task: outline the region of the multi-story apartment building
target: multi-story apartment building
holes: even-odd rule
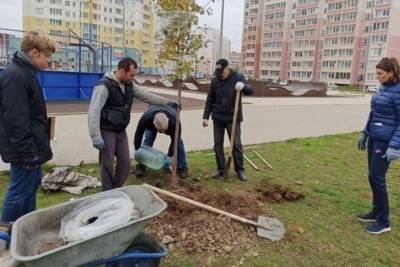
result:
[[[376,84],[375,73],[375,65],[382,57],[387,56],[400,58],[400,31],[395,29],[400,21],[400,1],[393,0],[251,0],[246,0],[243,33],[242,56],[241,65],[247,74],[259,79],[288,79],[308,81],[323,81],[332,83],[362,85],[366,82],[367,86]],[[262,45],[259,53],[256,49],[257,38],[261,38]],[[263,33],[257,36],[258,31]]]
[[[263,21],[261,52],[261,60],[260,77],[263,79],[269,78],[276,79],[285,79],[289,70],[289,51],[290,25],[292,5],[293,0],[286,1],[276,0],[266,2],[263,8],[264,12]]]
[[[241,65],[243,70],[245,74],[252,76],[259,77],[259,73],[261,61],[260,53],[261,51],[261,34],[263,17],[263,0],[245,0],[245,4],[244,19],[243,27],[242,46],[241,50],[242,58]]]
[[[229,63],[232,69],[237,70],[241,69],[240,68],[240,62],[241,54],[238,52],[233,51],[230,53],[229,62]]]
[[[36,30],[43,33],[53,35],[61,44],[67,44],[70,40],[68,37],[72,31],[91,44],[95,45],[96,41],[110,44],[113,48],[113,56],[117,59],[125,55],[132,56],[142,64],[140,65],[146,69],[155,68],[154,48],[155,28],[155,16],[152,7],[152,0],[24,0],[23,5],[23,31]]]
[[[360,65],[359,74],[360,80],[364,80],[365,75],[367,85],[372,85],[376,84],[375,71],[375,66],[380,59],[385,56],[400,58],[400,30],[397,28],[400,23],[400,1],[396,0],[370,0],[365,1],[366,11],[364,18],[365,22],[362,37],[364,48],[362,54],[362,60]],[[368,61],[364,59],[368,57]]]
[[[322,19],[323,21],[321,9],[323,10],[322,1],[318,0],[299,0],[297,1],[293,1],[293,10],[291,24],[289,44],[291,51],[289,60],[290,64],[290,72],[287,78],[305,81],[317,79],[317,68],[320,63],[321,35]]]
[[[216,61],[218,60],[218,57],[222,57],[229,60],[231,51],[231,41],[226,37],[223,38],[222,43],[222,54],[223,55],[219,56],[220,47],[220,32],[213,28],[208,27],[201,30],[203,36],[203,40],[207,44],[199,50],[197,54],[197,71],[210,76],[214,73]]]

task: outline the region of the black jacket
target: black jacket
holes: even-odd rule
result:
[[[172,156],[173,154],[174,141],[176,125],[176,110],[172,103],[165,106],[160,106],[150,105],[148,109],[144,113],[140,119],[136,130],[134,140],[134,144],[135,150],[139,149],[142,143],[143,136],[145,131],[148,130],[152,131],[157,132],[157,130],[154,125],[153,121],[156,114],[160,112],[165,113],[169,120],[168,129],[164,134],[169,135],[171,139],[170,148],[169,146],[168,156]],[[179,137],[181,133],[181,123],[180,125]]]
[[[228,77],[224,80],[220,80],[218,77],[214,77],[211,82],[210,87],[207,98],[204,111],[203,118],[208,120],[211,113],[213,121],[214,120],[225,123],[229,123],[233,121],[233,117],[236,95],[235,86],[237,82],[242,82],[246,85],[242,91],[244,95],[251,95],[253,92],[253,88],[246,82],[244,76],[240,73],[232,70]],[[243,121],[242,110],[242,103],[241,98],[239,104],[238,117],[238,121]]]
[[[20,162],[38,157],[40,162],[44,163],[52,158],[52,152],[50,146],[47,119],[47,114],[45,102],[41,87],[36,77],[37,69],[28,61],[17,53],[15,53],[11,63],[0,75],[0,153],[4,162]]]
[[[101,112],[100,129],[105,130],[111,131],[120,132],[124,131],[127,127],[130,121],[130,117],[133,100],[133,92],[132,83],[125,84],[125,92],[123,93],[117,81],[111,79],[107,77],[103,77],[97,84],[103,84],[107,88],[109,97],[108,95],[107,101]]]

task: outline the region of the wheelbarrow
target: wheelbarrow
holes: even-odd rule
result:
[[[96,266],[101,265],[108,267],[158,267],[161,259],[167,255],[167,251],[164,245],[160,244],[154,237],[148,234],[144,233],[140,233],[134,240],[126,250],[120,255],[111,258],[99,260],[83,265],[83,267],[92,267]],[[11,236],[6,232],[0,231],[0,240],[3,240],[7,243],[11,241]],[[17,262],[9,262],[9,266],[16,267],[22,267],[26,265],[24,265]]]
[[[12,226],[10,252],[12,258],[28,267],[45,266],[58,266],[62,267],[83,266],[93,266],[101,264],[111,264],[125,260],[135,260],[160,258],[166,256],[166,251],[163,246],[159,246],[158,252],[154,253],[134,242],[135,239],[143,231],[145,225],[149,223],[151,219],[161,213],[168,205],[154,193],[143,186],[137,185],[133,185],[96,194],[51,207],[35,211],[20,218]],[[134,201],[135,207],[141,215],[139,219],[131,221],[126,224],[94,237],[83,241],[73,242],[39,254],[37,252],[36,246],[43,243],[50,242],[57,239],[59,235],[61,219],[77,206],[83,202],[92,198],[107,194],[112,191],[121,191],[126,194]]]

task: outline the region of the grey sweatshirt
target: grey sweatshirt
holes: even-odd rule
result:
[[[109,96],[107,88],[103,85],[98,85],[94,87],[93,93],[90,104],[88,115],[88,124],[90,136],[92,141],[101,139],[100,122],[101,112]],[[142,101],[152,105],[165,106],[169,101],[168,99],[157,95],[152,93],[147,92],[141,88],[133,82],[133,96],[137,98]],[[125,91],[125,86],[117,80],[115,76],[114,71],[111,71],[107,73],[106,72],[105,76],[118,82],[121,89],[124,94]]]

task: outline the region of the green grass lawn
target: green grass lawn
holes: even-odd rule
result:
[[[368,211],[371,196],[367,176],[367,167],[366,152],[359,152],[356,148],[357,134],[344,134],[317,138],[295,139],[284,142],[269,143],[258,146],[257,150],[273,166],[272,170],[265,168],[258,172],[246,165],[249,181],[244,183],[236,179],[226,182],[206,179],[215,169],[214,157],[206,155],[211,151],[194,152],[187,154],[192,178],[198,176],[203,187],[218,190],[238,191],[256,187],[266,183],[287,185],[293,190],[305,194],[305,199],[294,203],[274,204],[266,204],[266,211],[269,216],[279,218],[289,230],[290,240],[274,242],[258,238],[251,250],[235,250],[226,256],[205,254],[186,255],[182,252],[173,251],[164,262],[164,266],[233,266],[241,262],[243,266],[292,266],[296,265],[305,266],[347,265],[354,266],[400,266],[400,183],[399,179],[400,169],[398,163],[394,163],[388,175],[388,184],[390,196],[392,232],[378,236],[373,236],[365,232],[365,225],[356,221],[354,215],[360,212]],[[75,196],[62,193],[50,193],[41,191],[38,195],[38,204],[40,208],[66,201]],[[0,196],[2,201],[6,188],[9,173],[2,173],[0,181]],[[80,172],[98,175],[98,168],[94,165],[77,168]],[[151,172],[145,181],[151,183],[160,178],[160,172]],[[246,154],[261,167],[262,165],[249,150]],[[136,180],[132,175],[129,179],[129,184],[141,183],[145,180]],[[84,194],[90,194],[99,190],[87,190]],[[306,231],[302,234],[296,231],[300,227]]]

